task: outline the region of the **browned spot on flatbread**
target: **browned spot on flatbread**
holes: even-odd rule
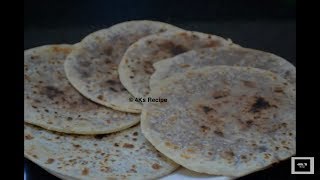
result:
[[[143,68],[145,72],[145,73],[150,74],[152,74],[155,70],[152,64],[153,63],[149,61],[145,61],[143,67]]]
[[[110,64],[111,62],[111,60],[107,58],[107,60],[106,58],[104,62],[106,63],[104,64]]]
[[[276,93],[280,93],[284,94],[284,90],[280,87],[275,87],[273,91]]]
[[[186,154],[180,154],[180,157],[187,159],[190,159],[192,157]]]
[[[253,121],[251,120],[250,120],[246,121],[246,123],[247,127],[251,127],[253,123]]]
[[[209,42],[204,45],[203,47],[217,47],[221,45],[220,41],[215,41],[213,40]]]
[[[86,61],[79,61],[79,65],[82,67],[86,67],[90,66],[90,62]]]
[[[134,146],[135,145],[126,143],[121,147],[128,148],[134,148]]]
[[[158,46],[160,49],[161,50],[170,52],[171,55],[175,55],[180,54],[184,52],[188,51],[188,48],[184,47],[183,45],[175,44],[173,42],[169,41],[165,41],[160,43],[159,42]]]
[[[246,86],[250,88],[256,88],[256,83],[255,82],[243,80],[242,83],[243,81],[244,86]]]
[[[34,138],[34,137],[28,134],[26,136],[25,134],[25,139],[28,140],[30,140]]]
[[[47,158],[46,164],[52,164],[54,161],[54,159],[50,158],[48,160]]]
[[[31,81],[31,79],[28,75],[24,75],[24,79],[28,81]]]
[[[38,59],[40,57],[38,55],[34,55],[30,57],[33,61],[33,59]]]
[[[174,46],[174,47],[170,49],[171,54],[173,55],[177,55],[187,51],[189,50],[185,47],[181,45],[178,45]]]
[[[58,96],[60,96],[64,94],[63,91],[61,91],[55,87],[51,86],[48,86],[44,87],[42,90],[41,88],[41,93],[45,95],[50,99],[52,99]]]
[[[269,149],[268,148],[264,146],[260,146],[257,148],[259,152],[265,152]]]
[[[72,50],[72,48],[68,47],[54,46],[52,47],[52,51],[53,51],[57,53],[69,54]]]
[[[81,78],[87,78],[91,76],[91,73],[85,68],[83,68],[76,66],[74,67],[76,71],[80,74]]]
[[[281,123],[282,128],[283,127],[287,127],[287,123]]]
[[[187,152],[192,153],[196,152],[195,151],[194,149],[190,148],[189,149],[188,147]]]
[[[104,53],[109,56],[111,56],[113,51],[113,48],[110,46],[109,46],[104,49]]]
[[[203,111],[206,115],[207,114],[214,109],[212,108],[204,105],[200,105],[200,107]]]
[[[104,99],[102,95],[98,95],[97,98],[97,99],[102,100]]]
[[[37,103],[41,103],[41,101],[37,99],[34,99],[34,102]]]
[[[187,32],[182,32],[177,35],[182,36],[186,38],[186,37],[190,37],[189,36]]]
[[[222,137],[224,136],[224,133],[223,132],[219,130],[215,130],[214,133],[219,136]]]
[[[197,34],[192,34],[192,38],[197,39],[199,39],[199,36],[195,35]]]
[[[214,125],[216,127],[220,127],[224,126],[225,121],[221,118],[219,117],[217,117],[213,114],[215,113],[207,115],[206,119],[206,123],[208,123],[210,125]]]
[[[230,161],[234,159],[235,155],[233,151],[229,150],[222,152],[221,156],[222,158],[227,160]]]
[[[215,91],[212,95],[214,99],[218,99],[223,98],[229,96],[230,92],[230,90],[224,89],[226,90]]]
[[[291,72],[290,71],[286,71],[285,74],[285,78],[288,79],[288,78],[291,74]]]
[[[179,149],[177,148],[179,147],[174,144],[170,142],[165,142],[165,145],[170,148],[175,149]]]
[[[116,88],[111,87],[108,89],[114,92],[118,92],[118,90],[114,89]]]
[[[240,124],[240,128],[243,130],[245,130],[249,128],[251,128],[251,127],[253,124],[253,120],[249,119],[251,120],[247,120],[237,119]],[[256,119],[255,116],[254,119]]]
[[[134,169],[132,168],[131,167],[130,172],[136,173],[138,172]]]
[[[271,155],[267,153],[264,154],[264,159],[269,159]]]
[[[285,146],[282,147],[284,148],[288,150],[289,150],[289,147]]]
[[[256,98],[254,105],[253,103],[250,110],[249,111],[249,112],[256,113],[261,111],[262,110],[267,109],[271,107],[268,101],[267,101],[263,98],[261,97],[257,97],[259,98]]]
[[[73,143],[73,147],[78,148],[82,147],[80,146],[82,145],[74,144]]]
[[[247,158],[247,156],[243,155],[241,155],[240,158],[244,160],[248,159]]]
[[[201,127],[200,125],[201,132],[206,132],[210,130],[210,128],[206,126],[202,125]]]
[[[187,68],[191,66],[188,64],[180,64],[179,66],[182,68]]]
[[[133,135],[134,136],[138,136],[138,132],[134,132]]]
[[[86,175],[85,176],[89,174],[89,169],[88,168],[84,168],[82,171],[82,175]]]
[[[161,168],[162,167],[158,164],[156,163],[155,162],[152,166],[153,169],[157,170]]]
[[[111,85],[113,85],[120,84],[116,81],[112,80],[108,80],[105,82]]]
[[[158,32],[161,33],[166,31],[166,29],[162,28],[160,28]]]

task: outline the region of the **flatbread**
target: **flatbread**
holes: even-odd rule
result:
[[[202,173],[238,177],[263,169],[274,163],[285,159],[295,154],[296,148],[296,128],[296,93],[293,86],[287,81],[276,74],[260,69],[245,67],[219,66],[212,66],[184,72],[163,80],[149,92],[151,97],[167,98],[167,102],[160,103],[156,102],[144,102],[142,114],[141,126],[144,136],[162,153],[177,163],[191,170]]]
[[[113,109],[126,112],[139,113],[141,112],[141,104],[134,101],[130,103],[129,99],[131,96],[128,91],[124,88],[119,79],[117,69],[121,59],[127,48],[133,43],[144,36],[164,32],[169,30],[175,31],[180,29],[171,25],[154,21],[130,21],[114,25],[107,29],[100,30],[85,37],[81,42],[79,47],[71,52],[65,63],[65,70],[68,78],[71,83],[81,94],[95,102]]]
[[[71,86],[66,77],[64,70],[64,64],[65,58],[72,49],[72,45],[48,45],[26,50],[24,53],[24,78],[25,82],[24,89],[24,121],[51,130],[68,133],[83,134],[100,134],[109,133],[125,129],[136,124],[140,121],[140,117],[135,114],[126,113],[110,109],[92,102],[84,97]]]
[[[167,32],[159,34],[149,36],[141,39],[130,46],[123,57],[118,68],[120,80],[122,83],[131,94],[136,97],[139,98],[145,97],[149,92],[149,83],[150,77],[154,70],[152,65],[156,62],[182,53],[194,49],[209,47],[213,47],[228,46],[233,43],[217,36],[201,33],[199,32],[186,31],[182,32]]]
[[[218,65],[241,66],[253,67],[268,70],[275,73],[279,75],[290,82],[294,87],[296,83],[296,68],[290,63],[286,60],[274,54],[257,50],[235,46],[229,46],[231,47],[210,48],[206,48],[195,50],[189,51],[171,58],[166,59],[153,64],[155,71],[152,75],[150,79],[150,89],[154,86],[161,80],[171,76],[176,73],[180,73],[188,70],[201,68],[201,67]]]
[[[179,166],[160,153],[145,139],[141,132],[139,125],[133,127],[120,132],[107,135],[86,136],[82,135],[79,136],[56,133],[27,124],[24,125],[24,155],[33,162],[44,168],[49,172],[54,172],[54,174],[67,179],[151,179],[160,177],[169,174]]]

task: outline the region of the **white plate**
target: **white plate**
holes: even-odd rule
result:
[[[215,176],[206,174],[198,173],[194,172],[182,167],[181,167],[177,169],[177,170],[170,174],[166,176],[159,179],[160,180],[232,180],[232,178],[223,176]],[[53,172],[45,168],[42,169],[44,169],[51,174],[61,179],[66,180],[74,180],[73,178],[62,175],[55,172]]]
[[[222,176],[215,176],[206,174],[198,173],[194,172],[182,167],[181,167],[174,172],[162,178],[159,179],[162,180],[194,180],[198,179],[203,180],[230,180],[233,178]]]

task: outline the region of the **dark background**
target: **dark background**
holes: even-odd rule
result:
[[[244,46],[274,53],[286,59],[296,65],[296,0],[249,0],[245,1],[217,0],[190,1],[192,0],[179,1],[169,0],[140,0],[135,1],[131,0],[124,0],[70,1],[48,0],[24,0],[24,49],[26,49],[46,44],[67,43],[76,43],[89,33],[102,28],[106,28],[117,23],[129,20],[143,19],[163,21],[190,30],[199,31],[214,34],[227,38],[231,38],[234,42]],[[240,179],[295,179],[290,173],[290,162],[288,160],[263,171],[246,176]],[[44,179],[56,179],[29,161],[25,159],[25,169],[28,175],[27,180]]]
[[[235,42],[247,47],[255,48],[271,52],[283,57],[295,64],[296,54],[296,25],[295,21],[296,13],[296,0],[251,0],[243,1],[239,0],[235,1],[227,0],[187,0],[183,1],[165,0],[120,0],[74,1],[24,0],[24,45],[25,49],[41,45],[53,43],[76,43],[89,33],[99,29],[108,27],[114,24],[128,20],[141,19],[157,20],[167,22],[189,30],[192,30],[215,34],[226,38],[230,38]]]

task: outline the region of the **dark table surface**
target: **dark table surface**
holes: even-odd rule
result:
[[[213,21],[192,21],[174,22],[173,24],[182,28],[195,31],[199,31],[213,34],[232,39],[234,42],[243,46],[271,52],[280,56],[295,64],[296,60],[296,24],[295,20],[289,20],[237,20]],[[61,43],[69,43],[71,44],[76,43],[88,34],[97,30],[109,27],[103,24],[101,25],[90,25],[86,26],[84,25],[60,27],[47,27],[29,26],[24,28],[24,48],[26,49],[46,44]]]
[[[258,1],[251,1],[247,4],[235,3],[231,5],[227,5],[222,1],[207,1],[207,3],[199,4],[194,1],[188,1],[183,5],[171,2],[166,5],[167,0],[151,2],[142,0],[135,4],[125,0],[104,2],[102,1],[92,1],[85,3],[81,1],[75,4],[68,1],[59,2],[55,1],[26,0],[25,5],[24,42],[24,48],[26,49],[42,45],[65,43],[72,44],[78,42],[89,33],[93,32],[99,29],[106,28],[113,24],[128,20],[141,19],[148,19],[164,21],[188,30],[199,31],[213,34],[232,39],[236,43],[242,46],[270,52],[278,55],[286,59],[295,65],[296,63],[296,33],[295,10],[295,1],[288,0],[268,3],[264,0]],[[265,170],[252,174],[240,179],[294,179],[290,174],[290,162],[288,160]],[[30,161],[25,158],[25,173],[28,180],[50,180],[57,179]]]

